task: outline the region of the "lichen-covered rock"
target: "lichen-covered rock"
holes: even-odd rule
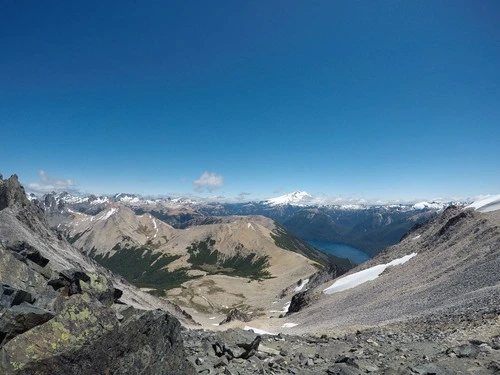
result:
[[[192,366],[186,361],[179,322],[174,316],[162,311],[144,311],[121,303],[122,290],[114,287],[113,282],[128,288],[126,284],[79,252],[50,230],[40,209],[28,200],[16,176],[4,181],[0,175],[0,375],[29,374],[38,375],[65,374],[194,374]],[[147,301],[136,291],[125,289],[132,305],[148,308],[159,305]]]
[[[10,367],[4,368],[8,374],[31,375],[68,374],[78,375],[91,374],[180,374],[195,374],[193,367],[186,359],[178,320],[167,313],[159,311],[142,312],[131,318],[122,325],[116,324],[111,317],[105,316],[105,322],[101,321],[103,315],[97,316],[95,311],[85,310],[78,311],[79,303],[73,305],[64,313],[69,315],[69,319],[65,322],[61,320],[45,323],[53,326],[42,332],[42,326],[36,328],[38,341],[31,335],[31,346],[24,342],[17,346],[14,339],[4,348],[3,359],[7,356],[10,360]],[[84,298],[78,295],[69,298]],[[23,350],[22,354],[16,353],[19,349]],[[50,338],[43,337],[48,333]],[[103,309],[102,313],[110,309]]]

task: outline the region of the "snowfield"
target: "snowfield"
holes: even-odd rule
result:
[[[393,266],[404,264],[412,258],[418,254],[413,253],[400,258],[396,259],[386,264],[380,264],[369,268],[344,277],[340,279],[335,281],[331,286],[323,290],[323,293],[327,294],[331,294],[353,288],[364,283],[369,281],[374,280],[379,277],[386,268]]]
[[[271,333],[260,329],[251,327],[250,326],[246,326],[245,325],[244,330],[248,331],[252,331],[257,334],[262,335],[276,335],[275,333]]]
[[[489,212],[493,211],[500,210],[500,194],[496,195],[493,195],[482,198],[474,202],[465,208],[474,208],[476,211],[481,212]]]

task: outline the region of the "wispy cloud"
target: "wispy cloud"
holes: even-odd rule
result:
[[[215,173],[211,172],[204,172],[198,179],[193,182],[194,190],[199,192],[204,191],[212,191],[222,187],[224,183],[224,177]]]
[[[28,184],[28,190],[29,190],[35,193],[48,193],[54,191],[68,191],[68,192],[77,190],[77,185],[74,180],[71,179],[57,178],[50,176],[43,170],[40,170],[38,174],[39,182],[33,182]]]

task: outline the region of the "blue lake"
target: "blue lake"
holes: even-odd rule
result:
[[[358,264],[362,263],[370,258],[370,256],[361,250],[348,245],[328,242],[312,241],[306,241],[311,245],[324,252],[334,255],[338,257],[347,258]]]

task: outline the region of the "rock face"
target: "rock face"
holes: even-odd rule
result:
[[[17,369],[19,374],[112,374],[194,374],[192,367],[186,360],[178,321],[170,315],[159,311],[151,311],[139,314],[129,319],[118,328],[117,318],[102,311],[77,310],[85,305],[80,300],[73,305],[78,312],[74,315],[74,320],[92,323],[98,318],[101,326],[97,330],[95,325],[80,324],[78,329],[69,330],[71,325],[66,324],[64,319],[53,321],[50,327],[33,330],[31,336],[13,340],[4,348],[4,354]],[[33,348],[25,341],[41,343]],[[95,338],[90,345],[84,345],[89,338]],[[43,341],[51,341],[45,347]]]
[[[115,287],[116,277],[105,271],[54,234],[49,228],[40,210],[27,199],[15,176],[5,181],[0,179],[0,374],[150,374],[194,374],[193,367],[186,359],[178,320],[166,311],[150,311],[137,309],[120,301],[124,291]],[[140,304],[140,293],[136,293],[135,303]]]

